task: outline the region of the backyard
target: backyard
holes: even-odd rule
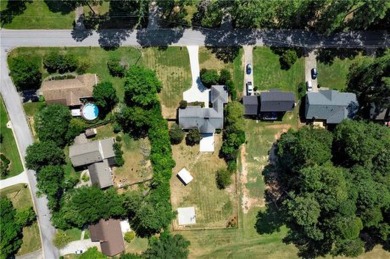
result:
[[[12,177],[24,171],[23,167],[18,150],[14,137],[12,129],[7,127],[7,124],[9,120],[8,116],[2,97],[0,97],[0,132],[3,137],[2,141],[0,145],[0,153],[5,155],[10,162],[8,175],[6,177]],[[5,177],[0,176],[0,179]]]
[[[30,2],[24,1],[11,1],[18,4],[12,4],[12,8],[9,8],[8,0],[0,0],[1,19],[2,27],[9,29],[71,29],[75,18],[75,11],[60,1],[54,1],[34,0]]]
[[[12,202],[15,209],[25,209],[33,206],[29,188],[23,184],[19,184],[0,190],[0,195],[6,195]],[[29,253],[37,250],[41,247],[40,240],[39,229],[36,221],[30,226],[23,228],[23,243],[17,254],[17,255],[21,255]]]

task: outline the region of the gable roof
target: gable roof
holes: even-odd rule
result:
[[[223,121],[224,117],[223,112],[223,105],[227,103],[228,99],[228,94],[225,86],[217,85],[213,85],[210,91],[210,100],[212,104],[212,108],[203,108],[199,106],[188,106],[184,109],[179,109],[179,124],[182,128],[187,129],[198,128],[201,133],[214,133],[215,130],[223,128]]]
[[[294,93],[290,92],[284,92],[273,90],[272,90],[268,92],[262,92],[260,98],[261,101],[260,106],[260,112],[284,112],[293,110],[295,103],[295,98]]]
[[[309,92],[306,97],[306,101],[305,114],[306,119],[310,119],[325,120],[329,124],[335,124],[340,123],[343,119],[348,118],[352,118],[356,113],[358,109],[358,104],[356,96],[354,93],[339,92],[335,90],[321,90],[318,92]]]
[[[244,96],[243,99],[244,111],[244,115],[257,115],[259,110],[259,97],[257,96]]]
[[[113,256],[118,254],[125,250],[123,238],[121,229],[120,224],[120,220],[112,219],[107,220],[101,219],[97,224],[89,225],[90,235],[92,242],[100,242],[101,248],[102,253],[108,256]]]
[[[69,156],[73,166],[75,167],[87,165],[102,161],[105,159],[111,158],[115,156],[114,149],[113,150],[114,138],[109,138],[107,139],[99,140],[91,142],[80,144],[75,144],[69,147]]]
[[[75,79],[52,80],[47,80],[43,82],[41,87],[41,91],[47,103],[57,103],[62,104],[68,106],[72,106],[81,105],[80,98],[92,97],[93,87],[97,84],[98,80],[96,74],[85,74],[83,75],[77,75]]]
[[[88,166],[88,168],[92,184],[97,185],[102,189],[113,185],[113,182],[109,165],[107,160],[106,159],[101,162],[98,162]]]

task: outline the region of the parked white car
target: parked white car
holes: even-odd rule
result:
[[[310,81],[308,81],[306,82],[307,86],[307,91],[312,92],[313,91],[312,82]]]
[[[247,91],[247,95],[249,96],[254,94],[254,89],[252,84],[253,83],[249,81],[246,83]]]

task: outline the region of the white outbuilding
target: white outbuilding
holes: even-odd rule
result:
[[[179,208],[177,209],[178,213],[178,224],[181,225],[187,225],[196,224],[196,220],[195,207],[187,207],[183,208]]]
[[[193,179],[192,175],[184,168],[182,169],[181,169],[177,175],[178,178],[179,176],[179,180],[180,178],[182,182],[186,185],[188,185]]]

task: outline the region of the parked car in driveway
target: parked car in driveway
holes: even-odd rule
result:
[[[318,73],[316,67],[315,69],[314,67],[311,71],[311,76],[314,81],[317,77],[318,75]]]
[[[79,249],[80,250],[76,250],[75,253],[76,254],[82,254],[83,252],[83,250]]]
[[[312,82],[311,81],[307,81],[306,83],[307,87],[307,91],[312,92],[313,91]]]
[[[248,75],[251,74],[252,70],[252,68],[251,64],[247,64],[246,68],[246,72]]]
[[[253,87],[252,82],[249,81],[246,83],[247,93],[248,96],[253,95],[254,91]]]

